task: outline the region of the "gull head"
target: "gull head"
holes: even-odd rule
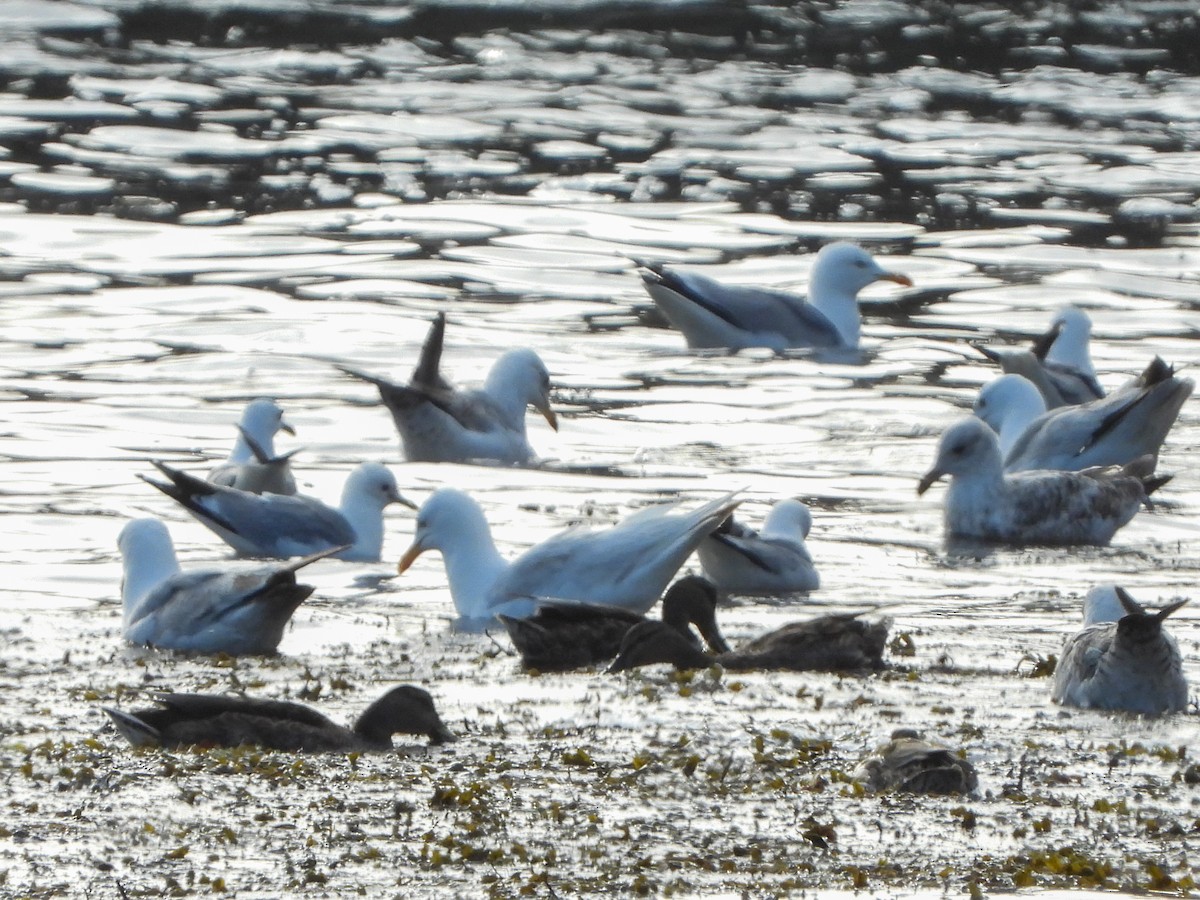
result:
[[[256,399],[246,406],[239,426],[253,439],[265,447],[270,444],[270,440],[279,430],[294,435],[294,428],[285,421],[282,410],[272,399]]]
[[[1003,432],[1005,424],[1012,416],[1017,415],[1026,422],[1046,411],[1045,402],[1039,390],[1030,380],[1022,375],[1010,373],[1000,376],[982,387],[973,406],[973,413],[998,433]]]
[[[796,539],[796,537],[807,538],[812,527],[812,516],[809,507],[801,500],[794,498],[785,498],[774,505],[766,517],[761,532],[764,536],[775,536]]]
[[[446,549],[459,543],[470,544],[476,542],[476,535],[480,533],[490,542],[490,533],[482,510],[477,502],[463,491],[445,487],[437,490],[426,499],[418,511],[416,525],[412,543],[398,564],[398,573],[404,573],[422,553],[428,550],[438,550],[445,553]]]
[[[810,298],[827,293],[856,296],[861,289],[879,280],[887,280],[906,286],[912,286],[912,281],[908,276],[885,269],[864,249],[855,244],[847,242],[838,242],[824,246],[819,252],[813,265],[809,291]]]
[[[377,508],[381,511],[387,506],[393,503],[398,503],[412,509],[416,509],[416,505],[401,495],[393,473],[385,466],[376,462],[364,462],[355,468],[347,478],[342,497],[344,508],[349,504],[361,504],[370,508]]]
[[[1041,342],[1044,346],[1046,339],[1050,341],[1044,353],[1043,359],[1047,362],[1057,363],[1079,369],[1087,369],[1091,368],[1088,346],[1092,328],[1092,321],[1086,312],[1074,306],[1065,306],[1058,311],[1052,321],[1051,330]]]
[[[982,420],[972,416],[952,424],[942,435],[933,467],[920,480],[917,491],[919,495],[924,493],[935,481],[944,476],[968,475],[978,472],[1001,472],[1002,464],[997,436]]]
[[[551,382],[548,370],[536,352],[526,347],[507,351],[495,363],[487,380],[487,390],[493,397],[508,398],[519,401],[521,408],[531,405],[540,413],[554,430],[558,429],[557,417],[550,404]]]

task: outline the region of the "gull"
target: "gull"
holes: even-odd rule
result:
[[[154,460],[153,465],[170,480],[168,484],[145,476],[138,476],[184,506],[190,514],[242,555],[284,559],[312,554],[334,547],[342,547],[333,556],[345,560],[378,562],[381,556],[383,537],[383,509],[393,503],[416,507],[400,494],[394,477],[384,465],[365,461],[351,472],[345,483],[339,508],[335,509],[314,498],[302,495],[255,494],[206,482]]]
[[[1092,469],[1079,472],[1043,471],[1004,473],[997,436],[984,422],[972,416],[952,424],[942,435],[934,465],[920,480],[917,494],[923,494],[939,477],[952,475],[944,506],[945,527],[948,536],[1017,544],[1107,544],[1119,528],[1131,521],[1150,493],[1170,478],[1141,474],[1150,467],[1144,458],[1122,469]]]
[[[615,606],[590,603],[540,600],[533,615],[527,618],[499,615],[521,657],[523,667],[543,672],[562,671],[585,667],[610,660],[617,655],[623,637],[630,628],[647,619],[635,611]],[[661,621],[698,645],[689,627],[694,624],[713,652],[723,652],[729,649],[716,624],[717,592],[711,582],[699,576],[689,575],[678,580],[668,588],[662,600]]]
[[[696,551],[705,573],[723,593],[756,596],[812,591],[819,587],[819,577],[805,543],[812,521],[810,509],[800,500],[788,498],[775,503],[766,518],[760,533],[738,523],[731,516],[714,532],[703,540]]]
[[[1085,599],[1085,628],[1066,639],[1055,673],[1052,700],[1063,705],[1155,715],[1186,710],[1188,690],[1177,642],[1163,629],[1164,620],[1187,603],[1186,599],[1172,603],[1155,612],[1148,612],[1122,588],[1114,585],[1104,585],[1092,589]],[[1123,613],[1117,619],[1111,598],[1114,593]]]
[[[856,302],[859,291],[875,281],[886,280],[911,287],[911,278],[882,268],[866,251],[854,244],[840,242],[827,245],[818,252],[812,268],[807,296],[753,287],[725,285],[698,273],[652,268],[643,274],[643,283],[656,305],[674,327],[683,333],[690,348],[726,348],[732,350],[761,346],[778,352],[790,348],[858,349],[862,319]]]
[[[406,460],[429,462],[489,462],[505,464],[527,464],[536,458],[527,440],[525,422],[526,408],[532,404],[557,431],[557,418],[550,404],[550,376],[543,362],[533,350],[523,348],[506,351],[494,363],[482,388],[458,391],[439,374],[446,314],[439,313],[431,326],[409,385],[401,385],[343,366],[338,367],[342,372],[374,384],[396,423]]]
[[[119,731],[134,747],[229,747],[252,745],[287,752],[336,752],[379,751],[392,749],[391,736],[398,733],[428,735],[431,745],[456,740],[440,719],[430,694],[421,688],[405,685],[391,689],[368,707],[351,728],[340,726],[312,708],[293,702],[204,694],[168,693],[157,698],[158,706],[128,712],[102,707]]]
[[[1018,374],[1006,374],[982,387],[973,409],[976,415],[998,432],[1006,472],[1040,469],[1079,470],[1093,466],[1124,465],[1148,454],[1156,459],[1166,436],[1195,385],[1192,380],[1175,376],[1172,368],[1157,357],[1141,376],[1110,396],[1075,405],[1046,410],[1042,396],[1033,383]]]
[[[420,508],[412,544],[397,566],[402,574],[423,551],[436,550],[442,553],[452,597],[460,618],[486,620],[500,613],[520,618],[533,614],[538,598],[608,604],[644,613],[658,600],[669,582],[704,536],[714,530],[740,503],[730,493],[688,512],[679,511],[679,503],[660,504],[643,509],[609,529],[595,531],[580,525],[555,535],[509,562],[499,555],[481,507],[467,493],[451,488],[441,488],[428,497]]]
[[[620,652],[607,671],[614,673],[649,664],[668,663],[679,669],[704,668],[718,663],[727,670],[742,671],[768,670],[821,671],[875,669],[883,667],[882,654],[886,644],[890,621],[886,619],[871,623],[862,620],[857,613],[825,615],[789,624],[761,636],[733,650],[711,656],[664,623],[648,620],[631,628],[622,640]]]
[[[892,790],[913,793],[951,794],[974,792],[978,783],[976,771],[971,763],[947,747],[925,740],[918,731],[909,727],[894,730],[890,740],[878,747],[859,764],[852,777],[873,792]]]
[[[1004,373],[1022,375],[1031,381],[1041,393],[1047,409],[1083,403],[1104,397],[1105,393],[1098,381],[1090,356],[1089,343],[1092,324],[1087,314],[1076,307],[1066,306],[1057,313],[1049,330],[1028,349],[1007,348],[999,350],[976,344],[971,345],[980,353],[999,364]]]
[[[212,568],[182,572],[166,525],[154,518],[132,519],[123,527],[117,542],[123,558],[122,596],[124,612],[124,636],[128,641],[164,649],[237,655],[274,653],[295,610],[315,590],[311,585],[297,584],[296,571],[345,547],[332,547],[287,564]]]
[[[259,399],[248,404],[237,427],[239,436],[227,460],[213,469],[207,479],[216,484],[258,493],[296,494],[296,485],[289,468],[291,453],[276,457],[274,449],[274,435],[281,430],[294,435],[294,428],[284,420],[282,411],[275,401],[268,399]]]

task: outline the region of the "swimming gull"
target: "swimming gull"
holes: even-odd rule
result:
[[[1096,709],[1119,710],[1152,715],[1183,711],[1187,708],[1188,690],[1177,642],[1164,629],[1164,620],[1189,601],[1183,600],[1172,603],[1155,612],[1148,612],[1121,587],[1104,585],[1093,589],[1085,600],[1085,628],[1066,639],[1056,670],[1052,696],[1053,701],[1065,705]],[[1103,617],[1112,615],[1110,595],[1115,593],[1124,613],[1116,620],[1102,621]]]
[[[467,493],[451,488],[440,488],[419,509],[413,542],[397,567],[402,574],[423,551],[437,550],[442,554],[453,600],[461,618],[487,620],[500,613],[521,618],[533,614],[538,598],[610,604],[644,613],[653,605],[702,538],[716,528],[739,505],[731,493],[689,511],[681,511],[678,503],[660,504],[642,509],[609,529],[595,531],[581,524],[555,535],[509,562],[499,555],[481,507]]]
[[[381,463],[363,462],[350,473],[344,486],[340,506],[335,509],[314,498],[302,495],[255,494],[206,482],[154,460],[153,465],[170,480],[164,483],[145,476],[140,477],[181,504],[198,520],[243,555],[285,559],[315,553],[333,547],[347,547],[333,555],[344,560],[379,562],[382,550],[384,508],[393,503],[416,507],[400,494],[393,474]]]
[[[389,750],[393,733],[428,735],[431,745],[456,740],[443,723],[427,690],[406,685],[391,689],[368,707],[351,728],[340,726],[312,708],[294,702],[205,694],[168,693],[157,698],[158,706],[128,712],[103,707],[119,732],[135,747],[228,747],[251,745],[287,752],[341,752]]]
[[[123,528],[117,541],[123,557],[122,597],[124,610],[124,636],[130,642],[165,649],[236,655],[274,653],[295,610],[315,590],[311,585],[297,584],[296,571],[343,548],[333,547],[289,563],[251,566],[234,564],[182,572],[166,525],[154,518],[132,519]]]
[[[1006,471],[1056,469],[1076,471],[1093,466],[1124,465],[1148,454],[1156,458],[1186,399],[1192,394],[1194,382],[1174,375],[1172,368],[1157,357],[1138,379],[1109,396],[1081,404],[1046,410],[1042,396],[1029,379],[1009,373],[983,386],[974,406],[974,413],[998,432]]]
[[[524,668],[545,672],[570,670],[608,661],[616,656],[625,632],[647,618],[632,610],[610,605],[576,602],[540,600],[533,615],[526,618],[499,616],[520,656]],[[697,575],[689,575],[679,579],[668,588],[662,600],[661,621],[695,643],[690,626],[694,624],[713,652],[723,652],[729,649],[716,624],[717,593],[711,582]]]
[[[664,623],[648,620],[631,628],[623,638],[619,654],[607,671],[614,673],[645,665],[668,663],[679,669],[702,668],[715,664],[734,671],[765,671],[769,670],[824,671],[878,669],[883,667],[882,656],[891,622],[885,619],[867,623],[856,612],[826,615],[791,623],[764,634],[732,650],[711,656]]]
[[[703,540],[696,551],[705,573],[723,593],[741,595],[770,595],[812,591],[819,587],[819,577],[805,543],[812,521],[810,509],[799,499],[785,498],[774,505],[768,514],[760,532],[736,522],[732,516],[717,530]]]
[[[1004,473],[997,436],[984,422],[972,416],[952,424],[941,437],[934,465],[919,482],[918,493],[923,494],[939,477],[953,476],[943,505],[947,536],[1017,544],[1107,544],[1118,529],[1130,521],[1152,491],[1168,480],[1170,476],[1150,476],[1150,460],[1144,458],[1122,469],[1092,469],[1079,472],[1043,471]]]
[[[999,365],[1004,373],[1022,375],[1031,381],[1041,394],[1047,409],[1082,403],[1104,397],[1105,393],[1097,378],[1090,356],[1089,343],[1092,322],[1085,312],[1069,305],[1058,312],[1052,322],[1050,329],[1029,348],[993,348],[977,343],[971,344],[976,350]]]
[[[753,287],[725,285],[699,273],[652,268],[643,274],[643,283],[656,305],[674,327],[683,333],[689,347],[740,349],[759,346],[778,351],[790,348],[858,349],[862,321],[857,302],[858,291],[875,281],[886,280],[910,287],[913,283],[907,276],[884,269],[866,251],[854,244],[840,242],[827,245],[818,252],[811,271],[807,298],[796,294]]]
[[[543,362],[533,350],[523,348],[506,351],[494,363],[482,388],[458,391],[439,373],[446,314],[439,313],[430,327],[418,364],[408,385],[401,385],[340,365],[342,372],[375,384],[396,425],[407,461],[434,462],[489,462],[505,464],[527,464],[536,457],[526,437],[526,407],[533,405],[556,431],[558,420],[550,404],[550,376]]]
[[[279,430],[295,435],[293,427],[284,420],[282,411],[275,401],[268,399],[259,399],[248,404],[237,427],[239,435],[228,458],[209,473],[208,480],[221,485],[258,493],[296,494],[296,483],[290,471],[290,458],[295,451],[281,456],[275,455],[274,436]]]

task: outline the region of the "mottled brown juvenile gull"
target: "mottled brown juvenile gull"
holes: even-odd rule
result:
[[[617,655],[623,636],[634,626],[647,618],[633,610],[610,605],[562,601],[539,601],[533,615],[526,618],[498,616],[505,626],[525,668],[546,672],[581,668],[610,660]],[[668,588],[662,600],[661,621],[695,643],[690,626],[694,625],[713,652],[723,652],[729,649],[720,632],[715,619],[717,592],[711,583],[700,576],[690,575],[678,580]]]
[[[482,508],[466,492],[443,487],[429,497],[419,509],[413,542],[397,567],[402,574],[423,551],[438,550],[442,554],[453,600],[460,617],[477,620],[490,619],[500,613],[518,618],[533,614],[538,598],[608,604],[644,613],[653,605],[702,538],[713,530],[739,505],[729,494],[689,511],[680,511],[678,502],[644,508],[609,529],[595,530],[579,525],[555,535],[509,562],[498,553]]]
[[[256,493],[295,494],[296,484],[290,470],[291,453],[277,457],[274,447],[274,436],[279,430],[295,435],[294,428],[284,420],[282,411],[275,401],[268,399],[259,399],[248,404],[238,425],[238,437],[228,458],[209,473],[208,479],[214,483]]]
[[[296,571],[343,548],[333,547],[287,564],[256,565],[236,564],[182,572],[168,530],[158,519],[146,518],[128,521],[117,539],[123,562],[122,596],[124,613],[124,636],[130,642],[164,649],[236,655],[274,653],[294,612],[315,588],[296,582]]]
[[[891,622],[885,619],[870,623],[861,619],[858,614],[831,614],[789,624],[760,636],[733,650],[711,656],[664,623],[648,620],[631,628],[623,638],[619,654],[607,671],[614,673],[646,665],[668,663],[679,669],[703,668],[715,664],[734,671],[790,670],[795,671],[827,671],[877,669],[883,666],[882,656]]]
[[[400,494],[394,476],[385,466],[374,462],[363,462],[349,474],[337,509],[306,495],[255,494],[208,483],[156,461],[154,465],[170,480],[168,484],[140,475],[143,479],[184,506],[190,514],[242,555],[285,559],[312,554],[333,547],[346,547],[334,555],[339,559],[376,562],[380,560],[383,538],[383,510],[393,502],[416,508]]]
[[[819,576],[805,543],[812,521],[810,510],[801,500],[787,498],[777,502],[766,517],[761,531],[757,532],[729,517],[722,526],[702,541],[696,551],[704,571],[722,593],[740,595],[772,595],[811,591],[819,588]]]
[[[439,313],[428,333],[420,359],[408,385],[400,385],[341,365],[341,371],[375,385],[393,417],[407,461],[432,462],[488,462],[506,464],[527,464],[536,457],[526,437],[526,407],[533,405],[557,431],[557,418],[550,404],[550,376],[543,362],[533,350],[523,348],[506,351],[494,363],[482,388],[458,391],[439,373],[445,325],[445,313]]]
[[[978,784],[977,775],[973,765],[957,753],[944,746],[925,740],[918,731],[908,728],[894,730],[890,740],[878,747],[862,761],[852,776],[872,792],[890,790],[913,793],[950,794],[974,792]]]
[[[934,466],[920,481],[917,492],[922,495],[939,477],[951,475],[951,483],[944,502],[944,519],[947,536],[1016,544],[1107,544],[1118,529],[1130,521],[1152,491],[1169,479],[1149,476],[1149,460],[1141,460],[1125,469],[1096,469],[1079,472],[1043,471],[1004,473],[997,435],[981,420],[972,416],[952,424],[941,437]]]
[[[1193,380],[1175,376],[1171,367],[1157,357],[1140,377],[1110,396],[1076,405],[1064,406],[1047,411],[1040,393],[1030,380],[1015,374],[1006,374],[982,387],[974,406],[974,413],[998,432],[1006,472],[1042,469],[1079,470],[1094,466],[1125,465],[1147,454],[1156,459],[1164,441],[1194,386]]]
[[[287,752],[338,752],[391,750],[391,736],[398,733],[427,735],[433,745],[456,739],[439,717],[430,694],[421,688],[407,685],[393,688],[369,706],[350,729],[339,725],[307,706],[293,702],[244,698],[221,695],[170,693],[157,698],[159,706],[126,712],[107,707],[103,708],[121,734],[135,747],[227,747],[251,745]]]
[[[1183,600],[1172,603],[1156,612],[1148,612],[1121,587],[1103,584],[1091,590],[1085,600],[1085,628],[1067,638],[1056,670],[1052,696],[1053,701],[1065,705],[1154,715],[1186,710],[1188,690],[1177,642],[1163,629],[1164,620],[1189,601]],[[1104,617],[1113,615],[1111,597],[1114,593],[1124,613],[1119,619],[1104,621]]]
[[[819,251],[812,267],[807,296],[753,287],[728,285],[694,272],[653,268],[643,274],[643,283],[656,305],[674,327],[683,333],[689,347],[739,349],[762,346],[778,352],[787,348],[858,349],[862,319],[857,302],[858,292],[875,281],[888,280],[910,287],[913,283],[907,276],[885,270],[863,249],[853,244],[841,242],[827,245]]]

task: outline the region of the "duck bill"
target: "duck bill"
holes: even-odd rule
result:
[[[290,435],[295,436],[296,434],[295,428],[285,420],[280,419],[279,430],[283,431]]]
[[[878,280],[884,280],[893,282],[903,286],[910,287],[914,286],[911,278],[905,274],[892,272],[886,272],[880,276]]]
[[[453,733],[439,720],[433,725],[428,733],[428,736],[431,744],[440,744],[453,742],[457,740],[457,736]]]
[[[418,542],[415,542],[404,554],[400,560],[397,567],[398,574],[402,574],[406,572],[417,558],[423,553],[425,548]]]
[[[552,429],[558,431],[558,422],[557,417],[554,411],[548,403],[536,406],[537,409],[545,419]]]
[[[917,488],[918,495],[922,495],[939,479],[946,473],[937,468],[933,468],[921,478]]]

